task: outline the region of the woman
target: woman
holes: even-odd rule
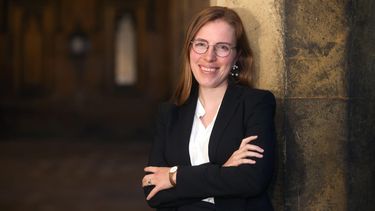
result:
[[[164,104],[160,109],[155,138],[149,158],[149,163],[145,170],[146,174],[142,181],[148,203],[159,210],[223,210],[227,211],[252,210],[273,210],[267,194],[267,189],[272,176],[274,165],[274,151],[275,141],[274,120],[275,100],[273,95],[267,91],[250,88],[252,55],[242,22],[239,17],[233,10],[223,7],[209,7],[198,14],[193,20],[188,29],[183,51],[184,58],[182,71],[182,75],[171,103]]]

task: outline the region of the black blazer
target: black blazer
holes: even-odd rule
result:
[[[191,166],[189,152],[189,143],[198,95],[196,90],[182,107],[171,104],[165,104],[160,107],[159,116],[156,129],[156,134],[149,158],[148,166],[161,166],[170,167],[175,165],[179,166],[177,174],[177,187],[161,191],[148,202],[150,206],[162,211],[179,210],[194,210],[187,208],[207,197],[214,197],[216,210],[231,211],[238,211],[273,210],[271,203],[267,195],[267,188],[271,180],[274,168],[275,142],[274,114],[275,110],[275,98],[271,92],[262,90],[248,88],[240,85],[230,84],[225,94],[213,128],[209,142],[209,153],[210,163],[203,164],[198,166]],[[265,150],[261,159],[254,159],[258,162],[254,165],[247,164],[236,167],[221,167],[238,148],[242,139],[251,135],[258,135],[258,139],[252,142]],[[154,186],[149,186],[144,188],[146,197]]]

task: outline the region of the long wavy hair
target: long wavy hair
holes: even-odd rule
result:
[[[177,84],[175,92],[171,99],[172,102],[177,105],[183,105],[189,98],[193,89],[198,84],[192,73],[190,62],[190,58],[191,42],[195,37],[198,32],[205,24],[219,19],[225,21],[235,29],[236,43],[236,49],[238,53],[238,59],[236,64],[239,68],[239,75],[234,82],[250,87],[252,86],[253,66],[252,68],[253,56],[252,51],[242,22],[238,14],[233,10],[226,7],[213,6],[205,9],[198,13],[192,20],[186,33],[182,51],[181,72],[180,78]]]

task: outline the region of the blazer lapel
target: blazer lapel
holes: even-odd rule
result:
[[[224,132],[227,125],[234,112],[236,111],[240,101],[239,97],[241,94],[240,90],[237,86],[233,84],[229,84],[220,107],[211,135],[209,145],[209,155],[211,163],[216,156],[217,147],[223,132]]]
[[[180,121],[178,121],[182,124],[177,125],[177,127],[176,131],[180,131],[176,138],[181,139],[178,143],[182,145],[183,146],[179,146],[175,149],[180,149],[182,150],[180,155],[182,159],[183,164],[186,165],[191,165],[191,163],[189,151],[189,145],[191,132],[193,123],[196,106],[197,100],[197,94],[196,96],[195,92],[185,105],[181,106],[178,113]]]

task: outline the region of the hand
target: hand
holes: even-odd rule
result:
[[[244,164],[254,164],[257,162],[254,160],[250,159],[250,157],[262,158],[264,156],[260,153],[262,153],[265,151],[263,149],[255,145],[249,144],[252,141],[257,139],[257,136],[250,136],[242,140],[241,144],[238,150],[236,150],[226,162],[223,166],[225,167],[234,166],[238,166]]]
[[[149,194],[146,199],[149,200],[159,192],[159,191],[171,188],[173,187],[169,179],[169,172],[170,168],[168,167],[157,167],[149,166],[144,169],[144,171],[152,174],[148,174],[143,177],[142,182],[142,187],[149,186],[155,186],[151,191]]]

